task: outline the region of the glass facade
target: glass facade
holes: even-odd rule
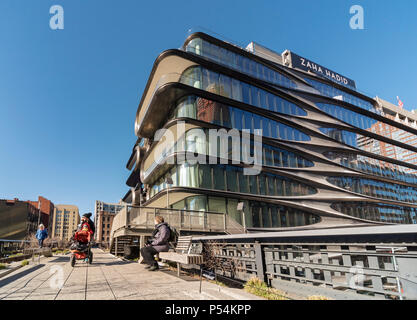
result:
[[[278,85],[289,88],[295,88],[297,87],[296,83],[277,71],[244,56],[221,47],[199,38],[195,38],[188,43],[185,48],[186,51],[202,56],[223,65],[256,78]]]
[[[374,113],[380,114],[380,111],[377,110],[371,102],[362,99],[337,88],[319,81],[314,80],[307,77],[303,79],[316,89],[323,95],[332,98],[346,102],[366,110],[370,111]]]
[[[374,133],[378,134],[385,137],[389,136],[391,132],[397,131],[399,135],[400,134],[407,134],[404,130],[398,128],[361,114],[357,113],[353,111],[337,105],[322,103],[316,103],[317,106],[322,110],[338,119],[358,128]]]
[[[139,139],[142,152],[127,183],[136,190],[127,193],[124,200],[151,207],[164,202],[161,198],[167,190],[166,179],[171,178],[173,182],[170,186],[176,197],[172,208],[226,213],[239,223],[243,223],[242,213],[237,211],[237,203],[245,202],[245,223],[248,228],[272,228],[302,226],[320,222],[330,227],[346,225],[349,219],[390,223],[416,223],[416,209],[412,208],[417,199],[417,139],[414,131],[389,120],[388,112],[385,120],[375,114],[381,115],[380,101],[376,102],[359,93],[320,77],[266,61],[237,48],[223,45],[207,36],[208,41],[196,37],[187,42],[181,55],[170,55],[168,62],[156,64],[137,114],[135,131]],[[175,141],[167,141],[168,133],[161,139],[152,136],[157,129],[167,126]],[[184,86],[165,86],[164,96],[155,94],[156,90],[170,81],[176,81]],[[247,170],[252,159],[257,175],[250,175]],[[318,159],[316,152],[321,150],[325,159]],[[324,122],[317,131],[317,118]],[[338,126],[335,119],[342,121],[347,125]],[[314,137],[321,137],[319,147]],[[398,112],[400,119],[408,115]],[[174,63],[188,59],[189,63]],[[260,142],[258,129],[264,139]],[[320,183],[321,179],[327,179],[328,183]],[[218,140],[212,140],[214,131]],[[168,59],[164,54],[159,59]]]
[[[243,224],[243,214],[236,209],[239,202],[245,202],[245,221],[246,227],[253,228],[277,228],[294,227],[308,225],[317,223],[321,220],[318,216],[296,209],[286,206],[255,201],[240,200],[230,198],[214,197],[202,195],[199,195],[186,198],[170,206],[174,209],[189,210],[206,211],[226,213],[238,223]]]
[[[174,146],[168,149],[166,148],[161,148],[161,154],[155,156],[156,160],[148,167],[144,166],[144,180],[160,164],[164,162],[167,156],[171,155],[176,152],[191,152],[195,154],[206,155],[214,157],[232,160],[234,159],[233,155],[234,149],[239,155],[238,161],[243,162],[242,149],[240,146],[240,142],[238,145],[234,144],[232,139],[228,139],[225,149],[226,153],[224,155],[221,149],[221,144],[220,137],[218,137],[216,150],[212,147],[210,147],[210,142],[208,129],[198,128],[193,129],[189,129],[182,138],[178,139]],[[265,144],[262,144],[262,166],[286,168],[304,168],[314,166],[313,162],[310,161],[301,156],[287,150]],[[249,153],[251,158],[254,154],[254,147],[253,140],[246,140],[250,147]],[[204,136],[200,133],[203,132]]]
[[[215,124],[229,128],[233,128],[238,130],[247,129],[253,134],[255,129],[262,129],[262,136],[276,139],[300,141],[309,141],[310,137],[306,134],[292,127],[259,115],[233,107],[222,104],[217,102],[194,96],[188,96],[179,100],[171,115],[170,119],[186,117],[206,122]]]
[[[414,203],[417,196],[417,188],[396,184],[378,181],[377,180],[367,179],[356,177],[330,177],[326,179],[330,182],[330,183],[339,187],[353,192],[372,197],[389,200],[405,202]]]
[[[194,66],[184,71],[180,80],[181,82],[191,86],[241,102],[260,108],[275,112],[278,112],[290,115],[303,116],[307,115],[306,111],[297,105],[286,100],[267,91],[241,81],[198,66]]]
[[[320,131],[329,137],[338,141],[346,144],[355,148],[381,156],[389,158],[391,157],[396,158],[392,155],[399,154],[403,154],[416,153],[413,151],[409,150],[369,137],[351,131],[334,128],[320,128]]]
[[[337,211],[350,216],[368,220],[382,222],[398,224],[417,224],[417,208],[399,206],[388,204],[377,203],[359,202],[338,202],[333,204],[332,203],[332,208]]]
[[[207,164],[203,165],[199,164],[191,165],[187,163],[178,165],[174,165],[170,170],[166,172],[154,183],[150,187],[150,196],[152,197],[166,188],[165,178],[169,176],[173,182],[172,187],[179,187],[200,188],[224,191],[244,193],[267,196],[301,196],[310,195],[316,193],[315,189],[311,187],[294,180],[274,174],[262,172],[258,175],[244,175],[243,168],[235,166],[218,164],[212,165]]]
[[[325,152],[323,155],[329,159],[335,161],[340,164],[348,168],[351,168],[360,171],[364,173],[372,174],[390,179],[399,180],[404,182],[413,184],[417,184],[417,175],[412,173],[407,173],[410,168],[384,161],[360,155],[343,152]]]

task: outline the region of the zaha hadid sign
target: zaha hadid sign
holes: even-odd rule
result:
[[[287,65],[291,65],[292,68],[297,68],[305,71],[309,71],[316,74],[324,77],[342,85],[356,89],[355,81],[333,71],[307,59],[296,54],[288,50],[283,53],[284,63]]]

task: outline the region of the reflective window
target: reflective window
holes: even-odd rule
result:
[[[229,216],[240,224],[243,224],[242,219],[242,213],[236,209],[238,202],[245,202],[245,208],[246,226],[250,228],[274,228],[295,227],[317,223],[321,220],[318,216],[296,209],[285,206],[259,202],[255,201],[245,201],[228,198],[205,196],[199,195],[197,196],[192,196],[171,205],[173,209],[195,210],[199,211],[203,210],[207,210],[211,212],[227,213]]]
[[[316,89],[323,95],[333,98],[337,100],[341,100],[366,110],[370,111],[374,113],[380,114],[380,111],[376,109],[372,103],[355,96],[344,91],[327,84],[308,78],[303,79]]]
[[[296,83],[277,71],[244,56],[220,47],[200,38],[195,38],[188,43],[185,49],[187,51],[199,55],[223,65],[262,80],[278,85],[289,88],[295,88],[297,87]]]
[[[405,141],[408,137],[408,140],[415,140],[417,137],[413,134],[388,124],[358,113],[340,106],[331,104],[321,103],[316,103],[317,106],[323,111],[335,117],[340,120],[345,122],[351,125],[370,132],[380,135],[384,137],[394,139],[398,136],[407,136],[407,138],[402,140],[402,142],[407,142]]]
[[[414,203],[417,196],[417,188],[410,187],[402,185],[384,182],[370,179],[366,179],[357,177],[329,177],[327,180],[332,184],[344,189],[360,194],[368,196],[377,198],[397,201]]]
[[[266,137],[283,139],[284,140],[309,141],[310,137],[306,134],[294,128],[276,121],[233,107],[225,105],[221,103],[194,96],[187,96],[179,101],[169,117],[171,119],[183,117],[191,118],[210,123],[212,123],[229,128],[235,128],[239,130],[245,129],[249,129],[253,135],[256,129],[263,129],[262,135]]]
[[[389,158],[400,160],[406,162],[410,164],[417,164],[417,157],[415,157],[415,151],[410,150],[393,145],[386,142],[382,141],[353,132],[345,130],[334,128],[320,128],[320,131],[331,138],[361,150]]]
[[[222,165],[200,165],[202,164],[191,165],[187,163],[175,166],[169,171],[162,175],[157,181],[150,185],[150,196],[152,197],[166,188],[165,180],[166,176],[170,175],[173,181],[172,186],[199,188],[206,187],[216,190],[227,191],[244,192],[248,194],[247,185],[244,181],[245,178],[249,180],[249,190],[251,194],[257,194],[266,195],[270,190],[274,190],[274,194],[268,194],[272,196],[299,196],[315,194],[316,190],[311,187],[289,178],[276,175],[268,174],[262,172],[257,175],[252,175],[246,176],[243,172],[243,168],[234,166]],[[276,183],[281,183],[285,184],[286,188],[277,188],[271,189],[267,188],[267,177],[269,182],[275,180]],[[204,181],[204,177],[208,175],[206,170],[210,170],[213,178],[210,185],[207,184],[211,182]],[[173,179],[174,175],[172,174],[175,170],[177,172],[176,179]]]
[[[400,224],[417,224],[417,208],[412,208],[408,207],[377,203],[361,202],[341,202],[339,203],[334,203],[331,207],[335,210],[347,215],[363,219],[382,222]]]
[[[292,115],[303,116],[307,115],[306,111],[300,107],[282,98],[259,88],[229,77],[206,69],[198,66],[196,67],[192,67],[186,70],[181,77],[180,82],[203,90],[255,106],[264,109],[269,110],[269,102],[275,106],[273,111]]]
[[[362,172],[380,176],[409,183],[417,184],[417,175],[414,169],[409,168],[392,163],[368,157],[362,155],[352,154],[344,152],[325,152],[324,156],[348,168],[351,168]]]
[[[198,128],[193,128],[185,132],[185,139],[179,138],[180,143],[176,143],[173,147],[168,150],[164,149],[161,150],[161,156],[157,157],[157,160],[152,162],[149,167],[144,167],[144,179],[160,164],[164,163],[166,157],[176,152],[184,152],[184,151],[221,158],[233,160],[234,159],[239,160],[243,162],[241,146],[240,144],[234,144],[232,139],[229,138],[225,143],[225,147],[222,147],[222,142],[219,137],[217,144],[217,150],[211,150],[213,149],[210,144],[209,133],[208,129]],[[297,154],[296,154],[284,149],[265,144],[262,144],[262,152],[261,163],[263,166],[280,167],[292,167],[296,168],[313,167],[314,163]],[[253,158],[255,149],[252,141],[248,141],[242,138],[241,137],[240,142],[246,141],[249,146],[249,156]],[[225,149],[226,153],[221,150]],[[207,172],[207,179],[209,176]]]

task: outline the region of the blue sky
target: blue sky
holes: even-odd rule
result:
[[[279,52],[288,49],[355,80],[358,88],[371,95],[376,95],[395,103],[397,94],[408,109],[417,108],[417,92],[415,74],[417,70],[417,0],[390,1],[369,0],[243,1],[145,1],[127,0],[121,1],[99,0],[0,0],[0,198],[15,198],[35,200],[39,194],[58,204],[73,204],[79,207],[81,213],[94,210],[94,200],[117,202],[128,190],[125,181],[130,173],[124,168],[136,139],[134,133],[134,119],[138,104],[154,61],[158,54],[165,49],[181,47],[189,29],[203,27],[243,46],[253,40]],[[64,8],[65,30],[50,30],[49,25],[49,7],[58,3]],[[365,30],[351,30],[349,8],[356,4],[363,5],[365,16]]]

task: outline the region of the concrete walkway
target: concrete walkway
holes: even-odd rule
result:
[[[31,299],[40,300],[125,300],[129,299],[146,300],[231,300],[239,299],[244,300],[262,299],[239,289],[225,288],[206,281],[202,282],[202,294],[199,293],[199,280],[188,277],[178,278],[170,272],[161,271],[151,272],[145,270],[143,265],[133,262],[126,262],[98,249],[93,249],[94,259],[92,264],[88,265],[82,261],[78,261],[73,269],[69,264],[69,255],[56,256],[49,258],[42,258],[40,265],[33,264],[26,266],[0,279],[0,300],[6,300],[10,299],[19,300]]]

